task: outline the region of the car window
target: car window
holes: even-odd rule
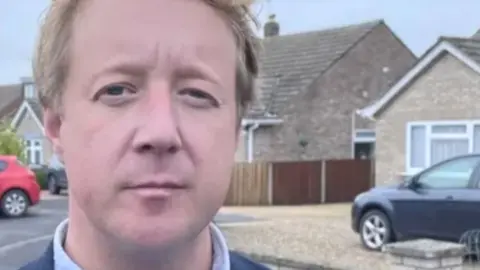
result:
[[[49,167],[55,169],[62,169],[64,168],[64,164],[60,161],[59,157],[55,154],[54,154],[49,161]]]
[[[476,157],[468,157],[457,159],[452,160],[441,164],[427,171],[419,177],[418,182],[422,188],[436,189],[451,188],[467,188],[472,174],[477,165],[480,161],[480,157],[474,156]]]
[[[7,162],[3,160],[0,160],[0,172],[2,172],[6,170],[7,166]]]

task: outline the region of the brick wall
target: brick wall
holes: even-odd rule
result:
[[[329,69],[326,73],[292,100],[289,107],[285,108],[280,115],[285,123],[280,127],[259,128],[255,135],[255,158],[263,160],[298,160],[321,159],[350,158],[352,154],[352,113],[357,109],[363,108],[381,96],[395,80],[406,72],[413,65],[415,58],[407,48],[394,36],[384,24],[380,24],[375,29]],[[371,123],[356,119],[357,128],[373,127]],[[301,142],[307,142],[306,147],[302,146]]]
[[[480,119],[480,107],[477,103],[480,99],[480,76],[457,59],[450,55],[446,55],[407,88],[380,116],[376,124],[376,184],[390,184],[398,173],[404,172],[406,165],[406,127],[408,122],[413,121],[463,120],[474,119]]]

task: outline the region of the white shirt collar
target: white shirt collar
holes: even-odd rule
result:
[[[82,270],[68,255],[64,250],[63,245],[67,231],[68,223],[68,219],[64,219],[57,227],[55,231],[53,242],[54,256],[54,270]],[[230,260],[229,251],[224,237],[219,228],[214,224],[212,223],[209,225],[212,238],[213,248],[213,259],[212,270],[230,270]]]

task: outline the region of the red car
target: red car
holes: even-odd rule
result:
[[[19,161],[16,156],[10,156],[0,155],[0,211],[8,217],[19,217],[25,214],[30,206],[37,204],[40,200],[40,187],[37,182],[35,174],[26,166]]]

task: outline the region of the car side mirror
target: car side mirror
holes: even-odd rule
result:
[[[418,178],[417,177],[413,177],[413,179],[412,177],[408,183],[407,182],[407,187],[413,190],[419,189],[421,186],[422,185],[418,182]]]

